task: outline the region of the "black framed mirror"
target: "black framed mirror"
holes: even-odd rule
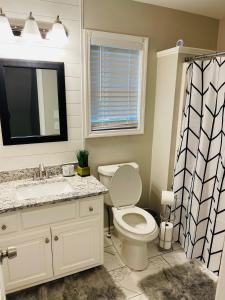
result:
[[[64,141],[68,140],[67,129],[66,107],[65,86],[64,63],[60,62],[33,61],[8,59],[0,59],[0,111],[3,145],[10,145]]]

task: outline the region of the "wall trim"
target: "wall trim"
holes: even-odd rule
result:
[[[172,47],[174,48],[165,49],[167,50],[158,51],[156,55],[157,57],[158,58],[166,56],[173,54],[177,54],[181,53],[182,54],[195,55],[199,55],[209,53],[211,53],[213,50],[197,48],[187,47]]]

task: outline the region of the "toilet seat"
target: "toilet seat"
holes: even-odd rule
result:
[[[134,234],[141,235],[146,235],[150,234],[155,231],[157,226],[156,223],[155,219],[148,213],[144,210],[138,207],[134,206],[130,207],[116,208],[114,206],[112,209],[115,220],[122,229]],[[140,216],[144,218],[144,223],[143,223],[139,226],[134,226],[130,225],[124,220],[124,216],[128,215],[130,214],[135,214]]]
[[[130,165],[121,165],[117,170],[111,180],[110,189],[109,187],[109,192],[112,203],[114,207],[122,207],[131,205],[135,205],[139,200],[141,196],[142,190],[142,183],[141,178],[139,174],[135,168]]]

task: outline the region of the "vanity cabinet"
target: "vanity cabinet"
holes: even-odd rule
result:
[[[74,270],[82,268],[82,269],[99,262],[101,258],[100,257],[99,245],[101,244],[101,238],[99,235],[99,231],[101,231],[101,225],[98,219],[77,223],[73,223],[62,225],[52,227],[52,237],[53,261],[54,275],[58,275],[73,271]]]
[[[10,246],[16,247],[18,254],[16,258],[3,261],[3,269],[6,291],[8,293],[78,272],[99,265],[103,264],[103,195],[76,200],[73,200],[62,203],[39,207],[22,209],[22,210],[0,215],[0,248],[3,250]]]
[[[36,230],[32,232],[26,233],[20,233],[15,236],[9,238],[1,239],[1,248],[6,248],[10,246],[15,246],[17,249],[17,257],[11,260],[8,259],[3,261],[3,271],[4,275],[5,287],[7,291],[21,287],[31,285],[35,282],[45,280],[51,278],[53,275],[52,264],[51,237],[50,229],[45,229],[41,230]],[[48,243],[45,241],[49,241]]]

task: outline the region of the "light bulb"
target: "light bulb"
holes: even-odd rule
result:
[[[27,41],[41,41],[42,39],[37,23],[35,19],[32,14],[32,12],[30,12],[30,14],[28,18],[25,22],[25,24],[21,34],[22,38]]]
[[[46,39],[50,39],[49,40],[61,45],[65,45],[68,41],[68,37],[67,36],[66,31],[58,15],[57,18],[51,29],[48,33],[46,37]]]
[[[9,41],[14,39],[14,36],[8,19],[2,11],[1,7],[0,9],[0,41]]]

